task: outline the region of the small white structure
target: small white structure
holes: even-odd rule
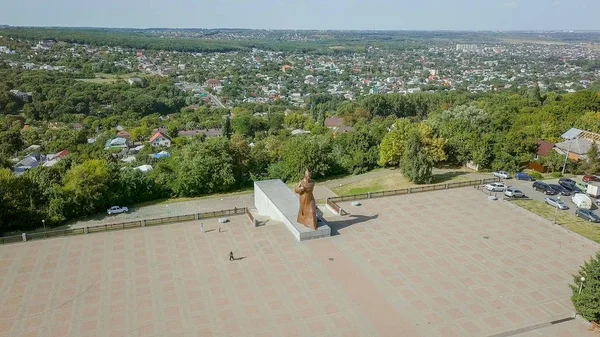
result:
[[[133,168],[136,170],[142,171],[141,172],[145,173],[153,169],[151,165],[142,165],[137,167]]]

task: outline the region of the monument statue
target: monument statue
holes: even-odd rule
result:
[[[300,200],[299,210],[297,220],[297,222],[311,229],[316,230],[318,225],[317,223],[316,202],[313,195],[313,191],[315,186],[315,182],[311,178],[310,173],[307,168],[304,178],[298,183],[295,189],[295,193],[299,194]]]

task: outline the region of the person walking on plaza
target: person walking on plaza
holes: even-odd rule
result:
[[[235,260],[234,257],[233,253],[234,252],[230,251],[229,256],[229,261]]]
[[[222,232],[221,227],[220,225],[219,227],[219,233],[221,233]]]
[[[200,224],[200,229],[203,234],[204,232],[204,230],[203,223]]]

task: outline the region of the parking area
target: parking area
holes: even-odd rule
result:
[[[571,317],[573,308],[570,302],[572,274],[587,259],[599,249],[599,245],[555,226],[509,203],[489,200],[473,187],[363,200],[361,206],[341,205],[351,214],[341,217],[325,215],[335,234],[330,238],[298,243],[282,224],[273,221],[254,229],[245,216],[236,216],[218,232],[216,219],[204,221],[205,234],[200,232],[198,221],[0,246],[0,336],[64,337],[244,336],[378,337],[419,336],[506,336],[583,337],[594,336],[580,319],[552,325],[551,321]],[[230,249],[239,260],[228,261]],[[531,325],[540,328],[529,332]]]
[[[518,180],[514,178],[503,180],[506,186],[515,188],[523,192],[527,198],[528,198],[542,202],[544,202],[545,198],[548,197],[556,198],[558,197],[570,208],[566,210],[558,210],[561,212],[567,212],[574,215],[574,213],[577,208],[575,204],[571,200],[571,196],[565,196],[557,194],[553,196],[544,194],[543,192],[535,191],[532,186],[534,182],[528,181]],[[591,198],[593,203],[593,212],[600,216],[600,212],[595,204],[596,199]],[[548,180],[543,180],[544,183],[549,184],[558,184],[558,179],[552,179]],[[497,195],[498,198],[501,198],[503,193],[501,192],[492,192],[491,195]],[[574,180],[581,181],[579,178],[573,178]]]

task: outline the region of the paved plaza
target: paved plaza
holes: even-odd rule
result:
[[[204,221],[205,233],[200,233],[200,221],[84,235],[0,246],[0,336],[38,337],[71,336],[157,337],[161,336],[240,337],[304,336],[309,337],[513,336],[524,337],[594,337],[579,319],[553,325],[548,322],[572,316],[569,283],[581,263],[599,249],[598,245],[569,232],[507,202],[488,201],[484,194],[471,188],[464,188],[360,201],[362,206],[341,205],[351,214],[341,217],[325,216],[338,235],[299,244],[282,224],[273,221],[254,229],[246,216],[233,216],[220,234],[216,219]],[[239,260],[229,262],[230,249]]]

